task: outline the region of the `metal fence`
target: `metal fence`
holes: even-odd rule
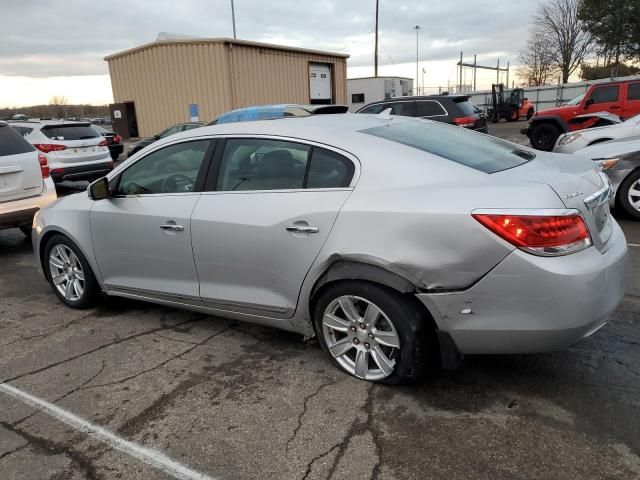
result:
[[[600,83],[608,83],[606,82],[640,79],[640,76],[628,76],[573,83],[561,84],[553,86],[529,87],[524,87],[525,97],[534,104],[536,111],[561,105],[586,92],[590,85]],[[491,90],[479,91],[469,93],[471,101],[486,111],[491,105]]]

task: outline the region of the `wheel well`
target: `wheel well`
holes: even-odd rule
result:
[[[565,130],[557,120],[552,118],[544,118],[546,119],[538,120],[532,123],[532,128],[534,128],[541,125],[546,125],[546,124],[554,126],[560,130],[562,132],[566,131]]]
[[[334,263],[318,278],[311,292],[309,304],[309,310],[312,317],[315,309],[315,305],[320,293],[330,286],[334,285],[339,282],[352,281],[361,281],[380,285],[402,295],[415,305],[423,314],[435,331],[437,326],[432,314],[426,306],[414,296],[421,290],[412,282],[399,274],[386,270],[379,266],[351,261],[339,261]]]
[[[49,279],[49,271],[44,262],[44,257],[46,246],[49,241],[53,236],[58,235],[64,236],[66,238],[70,238],[63,233],[59,231],[54,230],[50,230],[44,234],[40,242],[39,255],[39,259],[42,270],[46,278]]]
[[[640,166],[638,166],[627,174],[625,178],[621,181],[616,191],[615,198],[615,207],[618,208],[619,206],[620,197],[621,193],[621,187],[628,177],[640,171]]]

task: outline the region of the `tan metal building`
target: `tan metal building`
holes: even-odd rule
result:
[[[347,104],[346,61],[349,55],[223,38],[160,40],[105,57],[109,67],[114,100],[111,110],[115,131],[126,136],[150,136],[173,124],[189,121],[196,117],[202,121],[208,121],[225,112],[238,108],[255,105],[287,103],[307,104],[312,103],[330,103]]]

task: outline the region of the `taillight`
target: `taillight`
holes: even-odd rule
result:
[[[50,169],[48,165],[47,156],[43,153],[38,153],[38,158],[41,170],[42,178],[45,179],[49,177],[50,175]]]
[[[64,145],[56,144],[34,144],[33,146],[45,154],[54,151],[61,151],[66,149],[68,148]]]
[[[118,135],[115,135],[113,139],[113,142],[116,143],[121,143],[122,141],[122,137]]]
[[[467,116],[465,117],[458,117],[453,119],[454,123],[458,126],[465,127],[472,127],[474,126],[476,121],[475,117],[471,117]]]
[[[103,140],[99,142],[98,146],[108,146],[108,143],[106,139],[103,139]]]
[[[471,215],[483,225],[497,235],[520,249],[536,255],[547,256],[565,255],[585,249],[591,245],[591,241],[588,228],[583,218],[577,210],[562,211],[563,214],[538,214],[534,212],[529,213],[502,211],[475,211]]]

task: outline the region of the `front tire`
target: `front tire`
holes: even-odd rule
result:
[[[373,283],[358,281],[346,281],[331,284],[319,293],[313,313],[315,328],[321,345],[340,369],[360,379],[389,384],[396,384],[415,380],[423,374],[431,357],[437,350],[437,342],[434,330],[424,312],[414,302],[393,290]]]
[[[627,215],[636,220],[640,220],[640,169],[637,169],[630,174],[629,174],[621,184],[618,191],[618,204]]]
[[[544,151],[552,151],[558,138],[561,133],[559,128],[555,125],[551,123],[540,123],[533,126],[530,136],[530,141],[533,148]]]
[[[88,262],[75,244],[68,237],[56,233],[47,243],[44,250],[44,257],[43,266],[50,284],[54,292],[63,303],[71,308],[82,309],[94,306],[101,291]]]

